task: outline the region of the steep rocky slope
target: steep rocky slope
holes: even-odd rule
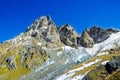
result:
[[[31,25],[29,27],[24,34],[25,36],[29,36],[35,38],[39,43],[40,41],[41,46],[45,46],[50,48],[54,47],[53,48],[62,46],[62,44],[60,40],[59,33],[56,26],[52,20],[50,16],[42,16],[42,17],[34,21],[35,22]]]
[[[79,44],[80,40],[80,35],[78,35],[78,34],[69,24],[65,24],[65,25],[58,27],[59,32],[61,41],[66,45],[73,47],[76,47],[77,48]]]
[[[116,79],[117,80],[116,75],[119,75],[119,58],[120,36],[119,38],[120,33],[119,30],[111,29],[107,29],[105,30],[99,27],[93,27],[89,29],[84,30],[81,36],[73,29],[73,27],[68,24],[57,27],[53,21],[52,20],[50,16],[42,16],[34,21],[28,28],[26,31],[20,34],[14,38],[0,43],[0,79],[3,80],[96,80],[98,79],[103,80],[107,79],[108,80],[112,80]],[[108,71],[111,70],[111,72]]]
[[[88,34],[92,37],[95,43],[99,43],[105,40],[113,33],[116,33],[120,31],[110,28],[111,29],[106,29],[106,30],[96,26],[93,26],[93,27],[87,30]]]
[[[84,47],[88,47],[92,48],[94,45],[94,43],[93,38],[91,38],[87,31],[83,31],[82,35],[80,39],[80,44]]]
[[[119,66],[120,62],[119,64],[120,48],[120,32],[119,32],[115,34],[113,34],[106,40],[98,44],[95,44],[93,48],[86,48],[86,49],[89,53],[96,54],[95,56],[77,65],[69,70],[59,77],[56,79],[61,80],[68,80],[72,79],[79,80],[119,80],[119,76],[115,76],[117,77],[114,76],[119,74]]]

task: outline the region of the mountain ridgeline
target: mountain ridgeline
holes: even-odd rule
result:
[[[12,39],[0,43],[0,79],[3,80],[119,80],[120,76],[116,77],[115,76],[120,74],[119,68],[120,68],[119,58],[120,56],[120,36],[119,38],[120,33],[119,30],[111,28],[107,29],[103,29],[97,26],[93,26],[89,29],[85,29],[82,33],[81,35],[76,32],[74,28],[70,25],[69,24],[65,24],[61,26],[56,26],[56,25],[52,20],[50,16],[42,16],[34,21],[28,28],[25,32],[19,34],[19,35]]]
[[[84,31],[83,32],[81,37],[74,29],[71,25],[67,24],[60,26],[57,27],[53,21],[52,20],[50,16],[43,16],[33,22],[33,24],[29,26],[29,27],[24,34],[25,36],[29,36],[34,38],[41,42],[41,45],[52,48],[59,47],[63,45],[65,45],[73,47],[79,47],[77,46],[81,44],[81,46],[88,47],[92,47],[94,44],[95,43],[99,43],[107,39],[110,35],[110,34],[115,33],[119,32],[117,31],[119,30],[115,30],[111,28],[106,30],[103,29],[97,26],[93,26],[91,29],[87,29]],[[91,41],[91,46],[89,44]]]

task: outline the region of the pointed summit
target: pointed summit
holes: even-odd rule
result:
[[[80,40],[80,44],[84,47],[88,47],[92,48],[94,44],[94,42],[92,38],[90,36],[86,30],[84,31],[83,32]]]
[[[30,31],[32,29],[33,30],[37,29],[46,28],[50,26],[55,25],[50,16],[43,16],[39,18],[34,21],[33,24],[30,25],[26,31]]]
[[[112,33],[116,33],[120,31],[113,29],[102,29],[102,28],[98,26],[94,26],[90,28],[88,32],[88,33],[93,39],[95,43],[99,43],[104,41],[109,38],[109,37]]]
[[[78,40],[80,37],[77,32],[73,29],[71,25],[67,24],[64,25],[58,28],[60,36],[61,41],[66,45],[71,46],[77,47],[78,45]]]
[[[40,43],[44,46],[51,47],[57,46],[56,47],[61,45],[61,43],[58,30],[57,30],[56,26],[52,20],[50,16],[44,16],[40,17],[40,18],[35,20],[31,26],[30,24],[30,26],[25,33],[26,36],[29,36],[34,38],[38,40],[36,41],[42,42]]]

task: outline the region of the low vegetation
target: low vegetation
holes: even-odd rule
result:
[[[41,65],[47,60],[48,56],[44,50],[39,46],[37,44],[35,40],[34,41],[33,39],[32,44],[29,48],[29,46],[21,45],[16,46],[12,45],[14,43],[8,43],[6,42],[1,45],[0,46],[0,79],[5,80],[15,80],[24,75],[26,75],[32,70]]]
[[[85,72],[88,72],[86,76],[85,75],[85,80],[120,80],[120,77],[119,79],[120,76],[118,76],[116,76],[120,74],[120,70],[119,70],[116,72],[112,74],[110,74],[106,71],[105,66],[106,65],[102,65],[102,62],[109,60],[112,60],[114,57],[119,56],[120,56],[120,49],[118,48],[114,48],[114,49],[103,51],[104,52],[109,52],[109,54],[105,55],[96,56],[87,60],[88,61],[83,62],[71,69],[69,70],[73,70],[79,68],[83,66],[83,64],[86,64],[96,60],[96,59],[100,59],[102,60],[97,63],[87,67],[79,71],[76,71],[74,75],[73,76],[73,77],[77,76],[81,74],[83,75],[87,73]]]

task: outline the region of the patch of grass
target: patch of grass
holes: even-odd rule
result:
[[[0,79],[5,80],[16,80],[20,77],[24,75],[27,75],[30,71],[44,63],[47,59],[48,57],[45,51],[39,46],[38,46],[36,42],[34,41],[32,45],[31,46],[30,50],[27,52],[26,47],[25,45],[20,45],[11,47],[13,46],[11,46],[12,42],[11,44],[5,43],[4,42],[1,46],[0,44]],[[8,64],[5,59],[10,57],[13,56],[15,60],[15,62],[16,68],[12,70],[11,71],[8,67]],[[28,55],[26,58],[25,62],[24,60],[25,64],[26,64],[30,67],[29,68],[23,65],[22,62],[23,57],[26,52]]]
[[[3,79],[8,80],[17,80],[21,75],[25,75],[29,73],[30,71],[30,70],[26,68],[21,65],[20,60],[21,57],[18,53],[16,56],[16,62],[17,68],[13,70],[9,70],[7,67],[1,68],[0,69],[0,75],[2,75],[2,79],[5,80]]]
[[[10,70],[6,67],[2,68],[0,66],[0,75],[3,75],[9,71]]]
[[[88,61],[83,62],[71,69],[69,70],[73,70],[83,66],[83,64],[86,64],[96,60],[97,59],[103,59],[101,61],[95,64],[85,68],[83,70],[77,71],[75,73],[73,76],[73,77],[81,74],[85,74],[87,72],[89,73],[87,75],[91,77],[92,79],[89,80],[103,80],[103,77],[105,79],[108,75],[107,71],[106,71],[104,66],[101,66],[101,63],[107,60],[110,60],[114,58],[112,57],[119,56],[120,54],[120,50],[116,50],[118,51],[114,51],[116,52],[111,54],[106,55],[96,56],[87,60]],[[100,66],[103,67],[99,69],[96,67]],[[106,74],[103,73],[104,71],[105,73]],[[88,72],[89,71],[91,72]],[[102,74],[101,75],[101,73],[102,73]]]

